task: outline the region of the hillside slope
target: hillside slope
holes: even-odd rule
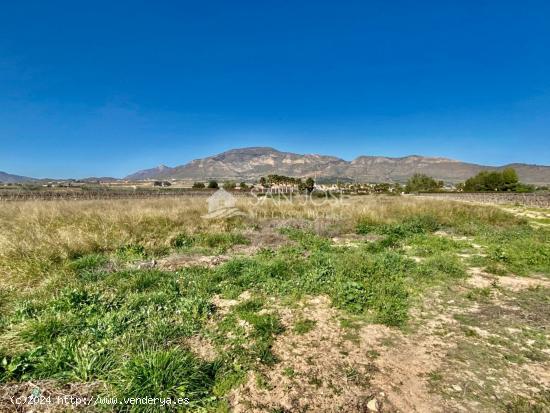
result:
[[[32,178],[23,176],[15,175],[0,171],[0,182],[7,183],[18,183],[30,181],[34,181],[36,179]]]
[[[445,158],[414,155],[398,158],[375,156],[361,156],[350,162],[336,157],[313,154],[304,155],[281,151],[266,147],[252,147],[230,150],[210,157],[194,160],[184,165],[173,167],[162,166],[137,172],[126,177],[129,180],[160,179],[190,179],[197,180],[216,179],[255,180],[270,173],[298,177],[314,176],[318,178],[331,179],[357,180],[363,182],[402,182],[415,173],[424,173],[437,179],[453,183],[463,181],[482,170],[493,170],[511,166],[515,168],[523,182],[537,184],[550,184],[550,166],[544,166],[524,164],[513,164],[496,167],[473,164]]]

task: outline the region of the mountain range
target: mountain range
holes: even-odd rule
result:
[[[35,180],[32,178],[23,176],[15,175],[0,171],[0,182],[9,183],[20,183]]]
[[[522,182],[534,184],[550,184],[550,166],[546,166],[517,163],[495,167],[463,162],[445,158],[413,155],[397,158],[377,156],[360,156],[349,162],[338,157],[312,154],[299,154],[279,151],[268,147],[250,147],[230,150],[214,156],[194,160],[184,165],[173,167],[162,165],[156,168],[142,170],[127,176],[125,180],[172,179],[185,179],[205,181],[209,179],[228,180],[256,180],[269,174],[276,174],[297,177],[314,177],[321,181],[396,182],[404,182],[415,173],[422,173],[449,183],[461,182],[483,170],[498,170],[512,166],[517,172]]]
[[[513,167],[517,172],[521,181],[525,183],[544,185],[550,184],[550,166],[516,163],[495,167],[463,162],[441,157],[429,157],[414,155],[396,158],[379,156],[360,156],[351,161],[332,156],[313,154],[300,154],[279,151],[268,147],[250,147],[230,150],[217,155],[195,160],[181,166],[171,167],[163,165],[155,168],[138,171],[124,178],[129,181],[182,179],[198,181],[205,181],[210,179],[244,181],[256,181],[262,176],[276,174],[297,177],[313,177],[319,182],[334,182],[338,180],[342,182],[404,182],[415,173],[422,173],[449,183],[461,182],[483,170],[500,170],[506,167]],[[0,172],[0,182],[13,183],[40,181],[39,179]],[[115,181],[115,178],[86,178],[79,181]]]

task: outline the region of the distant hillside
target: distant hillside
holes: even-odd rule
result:
[[[0,182],[7,183],[19,183],[31,181],[35,181],[35,179],[33,178],[28,177],[9,174],[5,172],[0,171]]]
[[[168,167],[163,165],[156,168],[139,171],[126,177],[129,180],[160,179],[186,179],[199,180],[216,179],[255,180],[268,174],[277,174],[298,177],[313,176],[324,180],[331,179],[356,180],[363,182],[402,182],[415,173],[424,173],[437,179],[452,183],[461,182],[483,170],[501,169],[508,166],[515,167],[522,182],[536,184],[550,184],[550,166],[543,166],[524,164],[514,164],[497,167],[486,166],[437,157],[426,157],[414,155],[398,158],[374,156],[361,156],[350,162],[336,157],[311,154],[302,155],[288,152],[283,152],[267,147],[253,147],[251,148],[233,149],[214,156],[194,160],[182,166]]]
[[[124,179],[131,180],[140,180],[155,179],[164,176],[170,175],[177,168],[170,168],[163,165],[154,168],[142,170],[128,176]]]
[[[315,155],[302,155],[281,152],[271,148],[247,148],[231,150],[215,156],[195,160],[185,165],[172,168],[162,167],[141,171],[131,175],[125,179],[140,179],[179,178],[200,179],[211,178],[224,179],[256,179],[263,175],[274,173],[292,176],[319,175],[330,175],[337,176],[345,173],[347,162],[335,157]]]

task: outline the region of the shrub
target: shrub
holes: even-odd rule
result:
[[[106,256],[102,254],[88,254],[76,259],[69,264],[69,268],[70,268],[76,271],[90,270],[95,269],[105,264],[107,260]]]
[[[175,248],[180,248],[178,249],[190,247],[194,244],[195,240],[193,236],[191,236],[186,233],[181,233],[177,235],[170,241],[171,246]]]
[[[116,250],[116,256],[120,259],[126,261],[130,261],[145,258],[146,254],[145,249],[142,245],[136,244],[127,244],[120,247]]]
[[[249,244],[249,240],[243,235],[239,233],[219,232],[221,233],[210,233],[198,234],[194,236],[194,242],[198,245],[209,248],[217,248],[221,250],[225,250],[231,246],[240,244],[243,245]]]
[[[382,225],[373,223],[373,221],[366,219],[359,222],[356,227],[356,232],[360,234],[377,233],[383,235],[387,235],[393,239],[399,239],[409,237],[418,234],[432,233],[439,229],[440,227],[438,220],[431,215],[423,214],[406,218],[399,223]]]
[[[335,302],[337,306],[346,310],[352,313],[359,314],[363,311],[367,303],[367,292],[363,285],[356,282],[349,281],[339,285],[337,291],[336,290]]]
[[[234,190],[236,187],[236,183],[232,181],[226,181],[225,183],[224,181],[223,188],[226,190]]]

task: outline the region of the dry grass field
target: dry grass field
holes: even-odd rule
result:
[[[223,220],[202,219],[207,212],[206,198],[135,200],[17,202],[0,204],[0,411],[40,412],[53,411],[332,412],[549,412],[550,408],[550,229],[542,220],[549,211],[474,205],[450,201],[393,196],[369,196],[346,199],[295,200],[239,198],[236,205],[245,215]],[[161,404],[180,399],[179,404]]]

